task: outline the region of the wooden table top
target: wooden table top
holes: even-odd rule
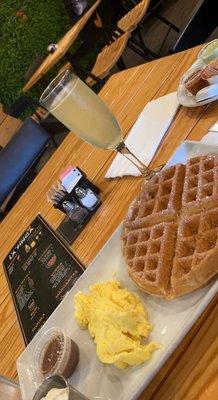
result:
[[[73,244],[71,248],[86,266],[90,263],[122,220],[128,208],[129,204],[139,190],[142,178],[125,177],[121,179],[105,180],[104,176],[115,155],[113,152],[93,148],[70,133],[22,197],[0,225],[0,263],[2,261],[16,241],[38,212],[53,226],[57,227],[63,217],[59,211],[53,209],[46,199],[45,193],[56,180],[60,172],[69,164],[78,166],[86,172],[88,177],[101,189],[103,204],[84,230]],[[218,383],[215,376],[217,340],[215,326],[217,321],[216,304],[214,299],[189,333],[139,399],[174,400],[214,399],[213,395],[218,392]],[[105,85],[100,94],[115,114],[122,128],[125,137],[147,102],[171,92],[176,91],[180,77],[194,61],[200,48],[196,47],[187,51],[120,72],[112,76]],[[186,139],[200,140],[210,127],[217,119],[218,104],[213,104],[190,109],[181,106],[151,165],[156,166],[166,162],[179,144]],[[24,348],[23,342],[16,318],[11,298],[4,275],[3,268],[0,268],[0,373],[14,379],[17,377],[16,360]]]

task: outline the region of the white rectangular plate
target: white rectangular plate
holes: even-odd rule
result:
[[[17,361],[17,367],[23,400],[31,400],[37,388],[38,383],[34,377],[33,368],[33,358],[34,350],[42,333],[52,326],[60,326],[67,330],[68,334],[78,343],[80,351],[80,360],[75,372],[69,380],[72,385],[91,400],[108,400],[112,399],[121,400],[132,400],[137,398],[176,348],[217,292],[218,288],[218,281],[213,281],[205,287],[193,293],[172,301],[168,301],[147,295],[137,288],[127,275],[120,247],[121,225],[114,233],[93,262],[84,273],[27,347]],[[116,278],[121,281],[123,285],[138,294],[148,309],[150,318],[153,324],[153,330],[149,338],[160,343],[164,346],[155,352],[151,360],[138,367],[132,367],[125,370],[118,370],[115,366],[103,365],[97,358],[94,344],[87,331],[81,331],[73,317],[74,303],[74,295],[79,291],[87,291],[90,284],[103,281]],[[212,153],[218,154],[218,147],[187,141],[180,146],[169,161],[168,165],[184,162],[191,156]]]

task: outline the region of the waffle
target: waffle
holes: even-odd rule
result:
[[[218,241],[217,237],[218,227],[218,156],[209,155],[190,159],[186,165],[179,164],[163,171],[148,182],[143,182],[140,194],[132,203],[124,221],[122,239],[122,249],[127,266],[128,272],[133,281],[145,291],[152,294],[168,298],[177,297],[194,290],[203,285],[217,273],[218,269],[216,259],[218,255]]]
[[[173,258],[176,238],[176,224],[172,222],[168,223],[164,222],[149,228],[133,230],[129,230],[122,236],[123,249],[123,253],[127,263],[127,266],[130,277],[143,289],[153,294],[167,296]]]
[[[183,185],[185,174],[185,166],[178,164],[160,172],[157,176],[153,177],[149,182],[146,181],[142,186],[140,196],[133,201],[124,222],[125,226],[129,228],[138,228],[147,226],[166,221],[171,221],[175,220],[181,207],[181,198]]]
[[[202,213],[186,217],[182,217],[179,223],[178,229],[178,233],[172,270],[171,279],[172,291],[175,296],[189,292],[201,286],[214,276],[218,270],[217,266],[218,254],[218,207]]]
[[[182,212],[189,214],[194,214],[197,212],[203,211],[211,208],[218,207],[218,156],[203,156],[201,157],[196,157],[191,159],[187,162],[186,169],[184,185],[182,199]]]

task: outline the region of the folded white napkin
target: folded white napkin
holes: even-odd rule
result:
[[[154,100],[148,103],[143,110],[131,130],[125,142],[127,146],[141,161],[147,165],[149,165],[157,150],[159,145],[170,125],[179,107],[179,103],[177,99],[177,93],[174,92]],[[107,178],[121,177],[125,175],[130,175],[137,176],[141,174],[134,165],[121,154],[117,154],[105,176]]]
[[[218,120],[209,130],[207,134],[202,138],[201,142],[210,145],[217,145],[218,147]]]

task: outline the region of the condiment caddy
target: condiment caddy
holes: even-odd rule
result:
[[[65,219],[62,222],[57,229],[62,236],[71,244],[76,238],[100,206],[101,202],[100,197],[100,190],[87,178],[85,173],[80,168],[69,166],[60,174],[60,178],[50,189],[47,193],[47,200],[53,204],[54,208],[58,209],[66,215]]]

